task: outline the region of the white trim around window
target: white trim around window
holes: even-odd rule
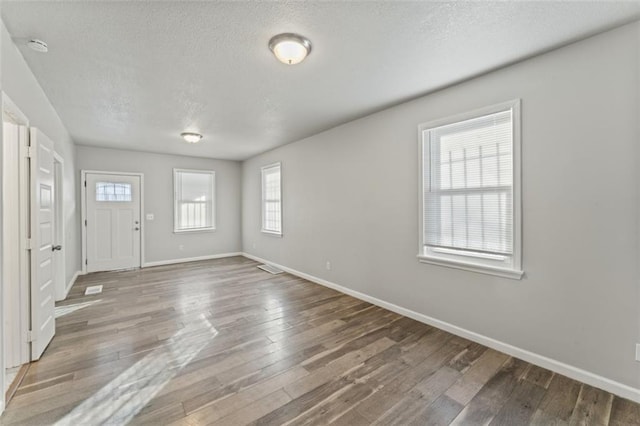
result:
[[[419,245],[418,258],[420,262],[521,280],[523,275],[522,264],[521,133],[520,100],[518,99],[419,125]],[[501,139],[495,143],[495,152],[483,154],[482,149],[494,136]],[[504,167],[500,173],[501,164],[512,168],[505,176]],[[506,155],[500,152],[500,146],[505,147]],[[443,152],[447,152],[448,158],[443,161]],[[490,238],[485,238],[485,234],[493,233]],[[476,179],[468,177],[473,172]],[[483,172],[483,163],[488,165]],[[475,142],[483,138],[483,142]],[[487,203],[495,203],[497,207]]]
[[[216,230],[215,213],[216,209],[215,188],[215,171],[207,170],[179,169],[173,169],[174,187],[174,233],[203,232],[210,232]]]
[[[261,208],[262,212],[261,221],[261,232],[276,236],[282,236],[282,185],[281,164],[280,162],[268,165],[261,168]]]

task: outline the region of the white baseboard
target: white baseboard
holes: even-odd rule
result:
[[[247,253],[241,253],[245,257],[263,263],[267,263],[279,268],[286,272],[299,277],[384,308],[399,314],[446,331],[533,364],[630,400],[640,403],[640,390],[590,372],[500,341],[434,318],[402,307],[331,282],[258,257]]]
[[[230,253],[226,253],[196,257],[176,259],[164,260],[160,261],[146,262],[142,265],[143,268],[150,267],[183,263],[215,259],[230,257],[239,256],[244,255],[240,252],[234,252]]]
[[[76,271],[74,275],[70,280],[65,288],[65,291],[64,296],[62,300],[66,299],[72,287],[75,283],[75,282],[80,275],[85,275],[85,273],[81,271]]]

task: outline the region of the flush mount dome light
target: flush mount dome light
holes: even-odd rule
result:
[[[37,39],[32,39],[27,42],[27,45],[33,50],[41,53],[45,53],[48,52],[48,47],[47,43],[41,40]]]
[[[182,134],[181,132],[181,137],[188,143],[190,143],[194,144],[200,142],[203,136],[201,134],[193,132],[183,132]]]
[[[298,64],[303,61],[311,51],[311,42],[306,38],[300,35],[292,33],[284,33],[272,37],[269,42],[269,48],[280,62],[290,65]]]

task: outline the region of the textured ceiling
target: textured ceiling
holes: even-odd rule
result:
[[[135,2],[43,2],[2,1],[2,19],[77,144],[230,159],[244,159],[277,146],[300,139],[336,125],[561,44],[638,18],[640,2],[259,2]],[[277,62],[266,46],[271,36],[283,32],[299,32],[312,40],[314,50],[304,63],[291,67]],[[49,53],[43,56],[25,47],[26,37],[43,38],[49,45]],[[178,135],[188,129],[205,134],[199,145],[185,145]]]

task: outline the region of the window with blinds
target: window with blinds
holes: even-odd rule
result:
[[[174,169],[174,232],[203,231],[215,229],[215,172],[209,171]]]
[[[268,166],[262,167],[262,232],[280,235],[282,234],[282,208],[281,185],[281,166],[279,162]]]
[[[440,259],[450,263],[466,263],[493,268],[508,269],[520,268],[519,252],[516,248],[516,242],[519,238],[519,211],[516,207],[516,193],[519,189],[514,179],[520,173],[513,168],[516,163],[515,140],[519,103],[509,103],[449,120],[444,120],[431,126],[421,125],[422,149],[422,245],[420,255],[432,260]]]

